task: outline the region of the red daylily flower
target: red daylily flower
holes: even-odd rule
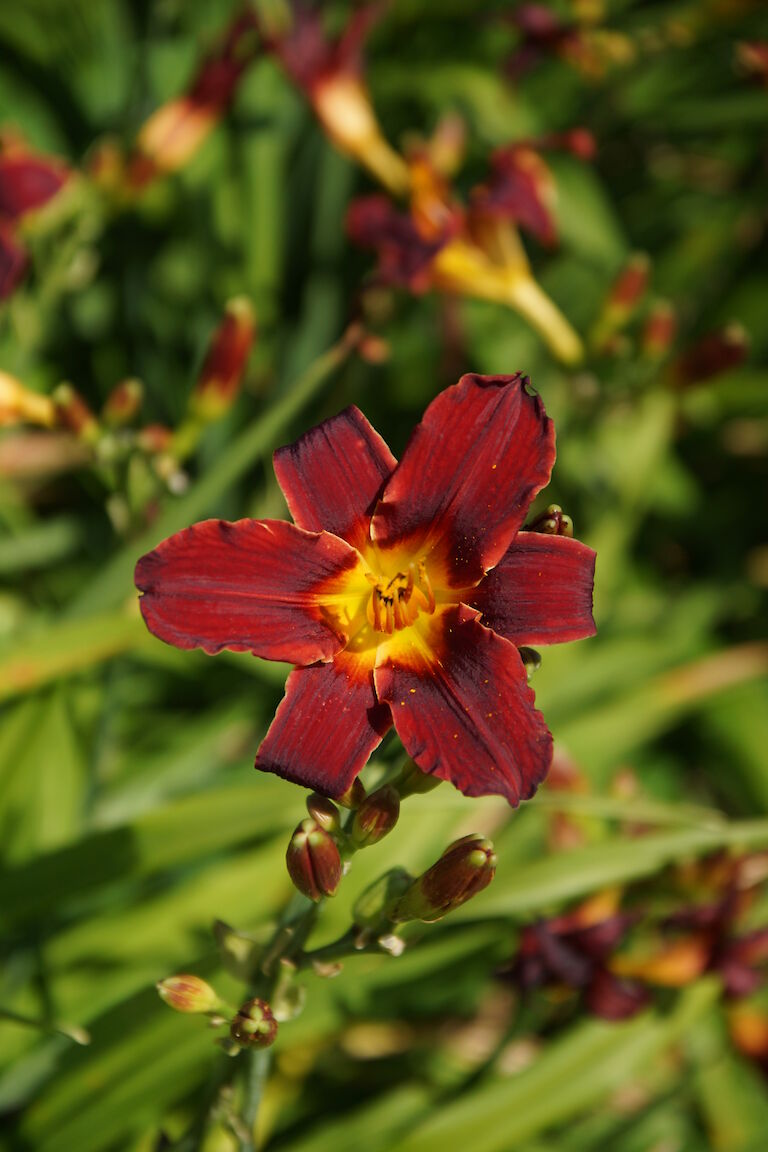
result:
[[[378,278],[383,283],[403,287],[416,294],[431,290],[494,301],[514,308],[528,320],[565,362],[577,362],[583,353],[578,336],[535,280],[518,230],[526,230],[547,246],[557,241],[554,211],[556,188],[550,171],[538,150],[524,142],[496,151],[487,181],[471,190],[467,205],[460,204],[425,152],[412,157],[410,167],[410,212],[402,212],[385,196],[377,194],[353,200],[347,216],[347,230],[354,243],[376,250],[379,261]],[[551,138],[548,143],[584,154],[584,133],[574,132]]]
[[[522,930],[517,953],[511,965],[498,974],[516,984],[524,993],[538,987],[565,988],[580,994],[588,1011],[608,1021],[630,1018],[649,1004],[651,994],[636,981],[618,977],[610,968],[613,955],[637,920],[637,914],[619,912],[617,894],[608,892],[596,896],[562,915],[525,926]]]
[[[449,780],[466,795],[502,794],[514,805],[533,794],[549,768],[553,740],[533,700],[517,645],[559,642],[594,634],[591,610],[594,552],[571,538],[520,531],[533,496],[547,483],[554,459],[554,430],[539,398],[529,393],[527,377],[467,375],[432,401],[399,463],[358,409],[351,407],[275,453],[274,466],[295,524],[271,520],[205,521],[171,537],[137,562],[136,577],[143,617],[154,635],[181,648],[250,650],[263,658],[293,662],[285,697],[258,752],[256,766],[331,796],[343,795],[393,722],[406,750],[424,772]]]

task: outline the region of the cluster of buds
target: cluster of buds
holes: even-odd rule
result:
[[[315,902],[335,894],[344,872],[344,860],[358,850],[378,843],[396,826],[400,809],[400,792],[394,787],[386,784],[368,795],[358,780],[338,802],[352,811],[346,827],[342,829],[341,816],[335,804],[325,796],[313,793],[307,800],[308,816],[297,826],[290,840],[286,855],[287,869],[296,889]]]
[[[228,1024],[228,1038],[220,1043],[232,1055],[242,1049],[266,1048],[273,1044],[277,1035],[278,1023],[269,1002],[256,996],[242,1004],[236,1012],[222,1000],[211,985],[199,977],[191,974],[180,974],[162,980],[156,985],[158,993],[163,1001],[176,1011],[186,1014],[206,1015],[212,1026],[217,1027]]]
[[[23,230],[31,218],[36,217],[59,195],[72,176],[70,170],[60,159],[32,151],[20,136],[6,133],[0,140],[0,302],[13,294],[25,275],[28,265],[28,253],[23,237]]]
[[[556,504],[550,504],[544,511],[525,526],[525,530],[549,535],[573,537],[573,522],[571,517],[565,514],[560,506]]]

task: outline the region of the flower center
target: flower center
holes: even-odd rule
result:
[[[413,624],[421,610],[431,614],[435,611],[435,598],[424,561],[420,560],[416,563],[410,563],[405,571],[399,571],[389,579],[366,572],[366,578],[373,587],[367,607],[367,619],[372,629],[379,633],[391,634]]]

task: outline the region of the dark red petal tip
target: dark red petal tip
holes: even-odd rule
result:
[[[386,487],[371,524],[371,536],[384,550],[406,540],[414,552],[435,553],[435,559],[445,565],[448,583],[455,588],[478,582],[486,570],[498,563],[521,526],[532,499],[548,481],[555,455],[554,429],[537,394],[531,392],[528,378],[519,373],[512,376],[482,376],[469,373],[434,399],[411,437],[402,459]]]
[[[488,573],[468,599],[468,603],[481,612],[484,624],[517,645],[562,643],[592,636],[596,630],[592,611],[595,558],[594,551],[575,539],[521,531],[497,566]]]
[[[310,534],[282,521],[242,520],[234,523],[209,519],[175,534],[137,562],[135,584],[143,594],[140,607],[149,630],[165,642],[187,650],[198,647],[211,654],[227,648],[237,651],[251,651],[264,658],[301,664],[331,659],[345,642],[322,609],[324,593],[331,592],[358,563],[358,554],[339,538],[328,533]]]
[[[386,444],[359,409],[352,407],[314,427],[294,443],[277,450],[273,457],[274,470],[296,525],[310,531],[329,530],[360,549],[367,543],[370,516],[383,486],[395,468],[397,463]]]
[[[501,794],[514,806],[531,797],[547,773],[552,757],[552,738],[541,714],[534,708],[534,695],[527,683],[525,669],[515,647],[480,624],[467,608],[447,608],[433,623],[431,659],[421,647],[415,650],[409,663],[389,661],[376,668],[374,675],[378,698],[389,703],[397,732],[407,751],[423,771],[450,781],[467,796]]]
[[[333,662],[294,670],[288,678],[285,695],[257,755],[256,767],[331,797],[340,797],[348,790],[391,725],[389,710],[376,702],[370,670],[364,669],[356,659],[341,653]]]

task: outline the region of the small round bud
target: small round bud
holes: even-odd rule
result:
[[[130,377],[118,384],[110,393],[102,409],[102,418],[105,424],[112,428],[125,426],[133,420],[140,410],[143,398],[143,384],[138,380]]]
[[[654,360],[658,360],[664,357],[669,351],[674,341],[677,330],[677,317],[674,308],[668,301],[660,300],[653,305],[646,319],[642,336],[642,351],[645,356]]]
[[[359,848],[372,845],[384,838],[394,827],[398,820],[400,807],[400,795],[394,787],[386,785],[367,796],[355,813],[351,831],[352,842]]]
[[[242,1004],[230,1025],[230,1038],[242,1048],[265,1048],[271,1046],[275,1041],[278,1029],[278,1024],[267,1002],[259,998],[254,998]]]
[[[329,832],[337,832],[340,827],[340,818],[338,810],[334,803],[326,797],[318,793],[313,793],[308,798],[306,803],[309,815],[320,827]]]
[[[430,922],[438,920],[467,901],[490,884],[496,869],[496,856],[491,841],[479,835],[472,834],[454,843],[433,866],[420,876],[394,906],[391,917],[394,921],[419,920]]]
[[[207,982],[193,974],[180,974],[159,981],[156,986],[160,997],[171,1007],[177,1011],[185,1013],[208,1013],[217,1009],[221,1003],[219,996]]]
[[[534,649],[529,647],[520,647],[518,650],[526,672],[527,679],[530,680],[536,671],[541,667],[542,659],[540,653]]]
[[[352,810],[358,808],[365,798],[366,794],[365,789],[360,780],[356,778],[347,790],[341,795],[335,798],[338,804],[348,809]]]
[[[411,795],[427,793],[439,786],[442,781],[438,777],[424,772],[410,759],[406,764],[397,783],[397,788],[402,800]]]
[[[556,504],[551,504],[542,513],[526,526],[525,530],[546,534],[573,537],[573,522],[570,516],[564,514],[562,508]]]
[[[332,836],[312,818],[307,818],[299,824],[292,837],[286,855],[286,863],[290,877],[298,890],[314,901],[319,901],[322,897],[334,895],[342,877],[342,863],[339,850]]]

